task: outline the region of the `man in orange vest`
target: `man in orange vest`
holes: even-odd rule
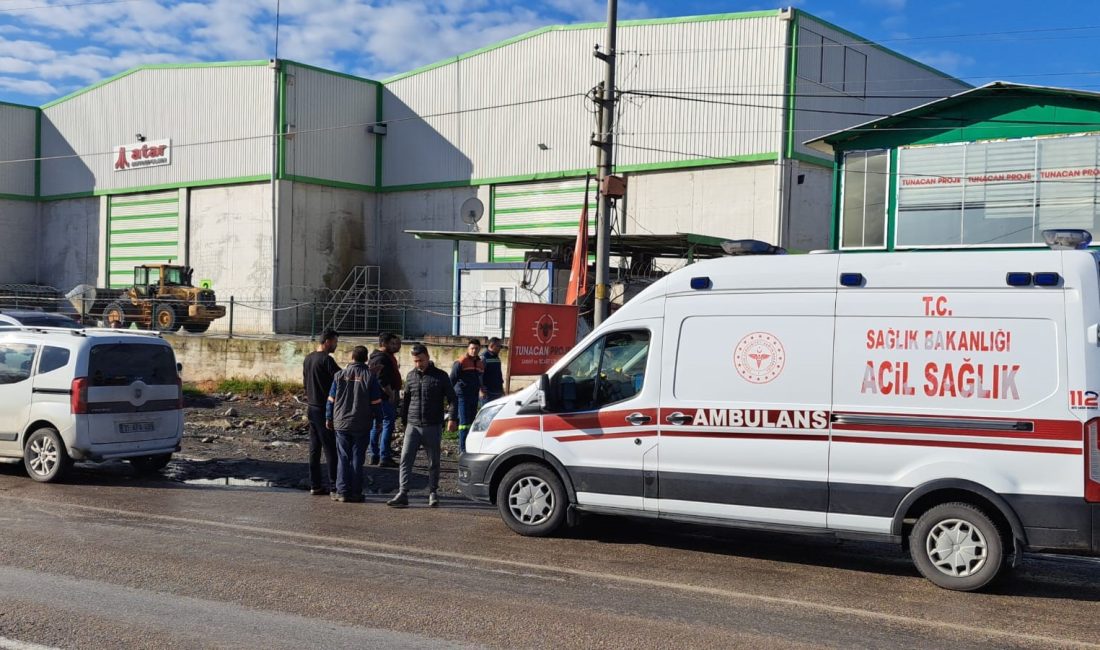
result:
[[[480,340],[473,339],[468,342],[466,354],[454,363],[450,375],[450,379],[457,397],[458,407],[458,428],[460,453],[465,453],[465,444],[467,433],[477,413],[484,370],[484,364],[479,355],[481,347]]]

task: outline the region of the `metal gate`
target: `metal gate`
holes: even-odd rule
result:
[[[181,258],[180,250],[179,191],[173,190],[167,192],[110,196],[108,204],[107,245],[108,285],[113,288],[128,286],[132,279],[133,267],[137,265],[174,262],[178,263]]]
[[[535,234],[576,234],[585,196],[585,178],[556,181],[520,184],[498,185],[494,187],[490,228],[492,232],[509,232]],[[494,262],[523,262],[525,250],[493,245],[490,259]],[[596,229],[596,182],[590,184],[589,198],[589,235],[594,236]]]

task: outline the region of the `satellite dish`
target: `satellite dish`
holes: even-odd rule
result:
[[[484,206],[481,200],[475,197],[472,197],[463,202],[460,209],[460,217],[465,224],[470,225],[474,225],[481,219],[484,213]]]

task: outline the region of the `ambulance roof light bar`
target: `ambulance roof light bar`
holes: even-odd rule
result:
[[[721,242],[720,246],[725,253],[732,256],[739,255],[781,255],[787,252],[784,248],[772,245],[763,241],[751,239],[742,239],[740,240],[726,240]]]
[[[1068,250],[1083,249],[1088,247],[1092,240],[1092,235],[1088,230],[1078,229],[1051,229],[1042,231],[1045,242],[1052,250]]]

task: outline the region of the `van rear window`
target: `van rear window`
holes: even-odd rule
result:
[[[90,352],[88,374],[90,386],[125,386],[139,380],[149,385],[161,385],[176,384],[177,374],[174,355],[171,348],[163,345],[145,344],[101,344],[93,347]]]

